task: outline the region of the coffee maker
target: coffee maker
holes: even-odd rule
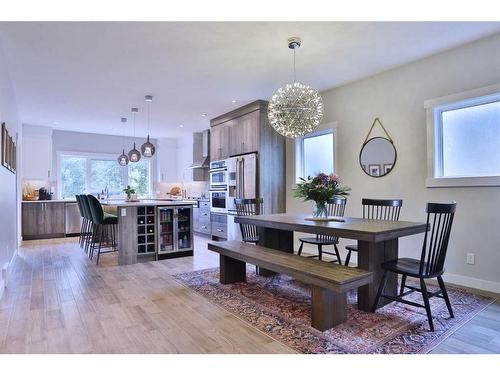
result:
[[[51,200],[51,195],[44,186],[39,189],[39,200]]]

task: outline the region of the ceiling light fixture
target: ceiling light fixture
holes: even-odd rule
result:
[[[311,132],[319,126],[323,116],[323,104],[321,96],[316,90],[309,86],[296,81],[296,74],[295,57],[296,51],[301,45],[301,39],[297,37],[288,38],[288,48],[292,49],[294,54],[293,57],[294,82],[278,89],[273,95],[269,103],[268,112],[268,116],[271,126],[280,134],[287,137],[294,138]]]
[[[236,100],[232,100],[232,103],[236,103]]]
[[[200,116],[205,117],[208,115],[205,113]]]
[[[148,158],[152,157],[155,153],[155,146],[150,141],[149,133],[150,131],[150,106],[153,99],[154,98],[150,95],[146,95],[145,98],[146,103],[147,101],[148,115],[148,133],[146,142],[141,146],[141,151],[143,156],[147,158]]]
[[[181,125],[178,126],[181,128],[183,128],[185,126],[181,124]]]
[[[120,166],[127,166],[129,162],[129,159],[127,155],[126,155],[124,151],[124,146],[125,132],[123,129],[122,146],[123,148],[122,153],[118,158],[118,162]],[[121,124],[122,122],[124,129],[125,127],[125,123],[127,122],[127,118],[122,117],[121,120]]]
[[[138,112],[138,108],[133,107],[131,110],[133,117],[133,123],[134,133],[133,131],[134,139],[133,147],[134,148],[129,151],[128,155],[130,162],[134,162],[134,163],[139,161],[141,157],[141,153],[136,149],[135,137],[135,133],[136,115]]]

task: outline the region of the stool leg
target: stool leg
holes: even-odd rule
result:
[[[304,244],[304,242],[301,242],[298,252],[299,257],[300,256],[302,252]]]

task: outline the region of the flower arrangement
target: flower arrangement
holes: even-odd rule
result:
[[[350,188],[345,186],[341,186],[340,180],[336,174],[332,174],[328,175],[320,172],[319,174],[311,178],[309,175],[307,179],[300,178],[301,182],[298,183],[296,189],[294,189],[294,197],[304,198],[304,201],[315,201],[314,217],[327,216],[327,201],[336,196],[345,196],[349,195]]]

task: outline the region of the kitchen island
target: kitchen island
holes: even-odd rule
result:
[[[116,214],[118,218],[118,232],[117,236],[118,260],[119,265],[127,265],[142,262],[193,255],[193,208],[199,203],[195,200],[179,199],[156,199],[152,200],[129,201],[121,200],[100,200],[105,212]]]

